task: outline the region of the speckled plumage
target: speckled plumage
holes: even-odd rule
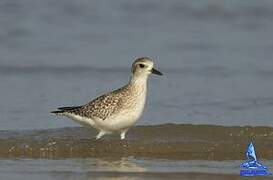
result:
[[[65,112],[71,113],[77,115],[89,118],[98,118],[104,120],[111,116],[112,115],[119,112],[120,111],[126,109],[133,108],[134,102],[136,100],[137,96],[137,88],[130,84],[129,84],[125,86],[112,92],[105,94],[82,106],[66,110]]]
[[[121,139],[125,139],[125,134],[130,127],[138,120],[141,115],[143,111],[146,99],[147,85],[147,81],[149,74],[153,73],[155,74],[162,75],[161,73],[153,68],[153,63],[151,59],[144,57],[145,58],[140,58],[135,61],[132,66],[132,75],[129,83],[121,88],[105,94],[97,98],[82,106],[68,107],[60,107],[58,111],[53,111],[52,113],[63,115],[70,118],[79,123],[85,126],[91,126],[100,131],[96,138],[101,138],[105,134],[109,134],[115,132],[121,133]]]

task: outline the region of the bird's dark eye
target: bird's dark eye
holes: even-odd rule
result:
[[[139,64],[139,66],[140,68],[144,68],[146,66],[143,64]]]

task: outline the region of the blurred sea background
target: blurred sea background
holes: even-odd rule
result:
[[[273,27],[273,2],[266,0],[257,1],[253,0],[246,2],[233,0],[179,1],[173,0],[167,1],[143,0],[131,2],[121,0],[115,1],[94,1],[80,0],[76,1],[64,0],[55,1],[49,0],[1,0],[0,5],[0,87],[1,91],[0,95],[1,129],[21,129],[52,128],[76,125],[69,120],[57,118],[49,113],[57,107],[65,105],[79,105],[84,104],[95,97],[125,84],[129,80],[131,62],[136,58],[142,56],[148,56],[154,59],[157,67],[166,75],[161,78],[151,76],[147,108],[139,124],[181,123],[230,125],[273,126],[272,118],[273,114],[273,41],[272,37]]]
[[[102,94],[125,84],[129,80],[131,63],[138,57],[145,56],[151,57],[155,62],[156,68],[163,72],[165,76],[161,77],[154,76],[150,78],[147,105],[144,114],[137,124],[144,126],[173,123],[180,124],[235,126],[258,126],[273,127],[273,38],[273,1],[267,0],[250,0],[246,1],[228,0],[205,0],[201,1],[171,0],[167,1],[153,0],[128,1],[122,0],[110,1],[102,0],[98,1],[78,0],[0,0],[0,130],[12,136],[13,131],[73,127],[78,125],[70,120],[54,116],[49,112],[60,106],[81,105]],[[6,177],[21,178],[20,174],[13,173],[13,165],[5,167],[11,163],[17,164],[18,161],[2,160],[4,167],[0,166],[0,173],[5,172]],[[51,166],[52,161],[32,161],[25,163],[26,168],[34,166]],[[204,163],[213,169],[204,172],[214,172],[215,163]],[[75,177],[63,173],[58,179]],[[75,166],[71,166],[59,170],[65,172]],[[149,161],[151,167],[155,168],[157,163]],[[182,168],[186,165],[177,161],[177,165]],[[272,139],[272,128],[267,135]],[[45,173],[45,179],[53,175]],[[77,166],[78,161],[70,160]],[[213,177],[202,176],[205,180]],[[95,167],[97,161],[91,161]],[[3,142],[10,138],[5,136]],[[83,180],[88,175],[83,175]]]

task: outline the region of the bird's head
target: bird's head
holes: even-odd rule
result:
[[[147,76],[151,74],[154,74],[162,76],[163,74],[154,68],[154,64],[152,60],[153,59],[151,59],[147,57],[143,57],[136,59],[132,66],[132,72],[133,76]]]

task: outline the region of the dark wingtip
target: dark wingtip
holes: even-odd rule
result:
[[[68,107],[58,107],[57,109],[64,111],[67,110],[71,110],[83,107],[81,106],[70,106]]]
[[[63,113],[65,111],[53,111],[49,113],[58,114]]]

